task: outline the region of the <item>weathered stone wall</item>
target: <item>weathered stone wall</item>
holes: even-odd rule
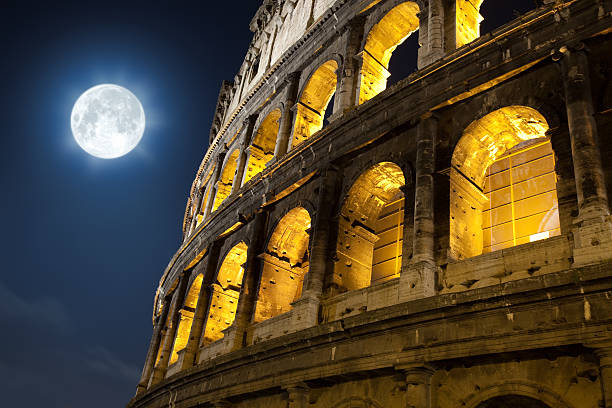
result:
[[[234,85],[222,88],[216,116],[216,132],[196,178],[185,217],[185,240],[163,275],[155,302],[153,335],[136,397],[130,407],[197,406],[343,407],[488,408],[488,403],[530,403],[529,407],[612,407],[612,296],[612,226],[609,205],[612,183],[611,142],[612,102],[610,39],[612,1],[545,2],[541,7],[489,35],[456,48],[457,32],[467,39],[466,21],[457,20],[455,1],[415,2],[419,7],[419,71],[387,89],[359,99],[366,62],[362,57],[371,29],[403,2],[395,0],[368,1],[265,1],[252,22],[255,39]],[[465,199],[466,190],[481,194],[477,178],[491,161],[532,134],[544,121],[554,154],[560,235],[484,254],[470,238],[479,232],[475,203]],[[402,242],[399,272],[380,281],[356,278],[347,262],[361,262],[369,274],[384,250],[357,242],[357,232],[378,243]],[[404,200],[400,240],[388,240],[375,220],[389,200]],[[220,282],[218,273],[227,254],[241,242],[245,248],[232,276],[242,276],[242,282]],[[226,287],[237,295],[234,312],[211,317],[214,291]],[[293,144],[299,116],[323,125]],[[309,222],[297,228],[282,222],[298,207],[308,213]],[[333,75],[321,76],[315,88],[309,86],[314,74],[329,60],[338,66]],[[202,346],[202,337],[215,321],[223,327],[215,342]],[[295,11],[304,30],[278,37]],[[201,274],[203,282],[196,303],[189,284]],[[324,110],[315,98],[332,93],[335,101]],[[187,310],[192,321],[189,337],[179,325]],[[467,131],[476,141],[466,148],[461,141]],[[264,132],[267,156],[259,155]],[[520,111],[537,111],[528,121]],[[464,180],[463,189],[452,180]]]

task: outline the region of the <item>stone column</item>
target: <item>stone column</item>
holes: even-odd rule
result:
[[[314,326],[318,323],[318,316],[320,300],[327,275],[333,273],[333,264],[330,252],[332,248],[330,244],[332,232],[332,217],[338,195],[338,184],[339,178],[337,169],[329,166],[322,173],[318,191],[316,215],[313,224],[310,249],[310,257],[309,270],[304,279],[302,294],[301,298],[293,304],[293,330],[298,330]]]
[[[217,242],[213,242],[208,247],[203,279],[197,302],[189,337],[185,350],[181,370],[187,369],[197,364],[196,360],[202,337],[205,324],[210,308],[211,293],[212,291],[211,286],[214,281],[219,258],[219,253],[221,245]],[[194,270],[195,275],[200,271]]]
[[[206,208],[204,214],[203,219],[207,219],[211,212],[213,207],[216,196],[217,188],[217,184],[222,171],[223,163],[227,151],[222,151],[217,158],[217,162],[213,176],[211,182],[211,190],[209,195],[207,199]]]
[[[343,65],[340,72],[335,101],[334,113],[332,116],[336,117],[341,116],[346,112],[358,104],[359,75],[360,63],[359,59],[357,55],[363,39],[364,31],[365,18],[360,15],[349,22]]]
[[[237,159],[237,164],[236,171],[232,186],[231,194],[235,193],[244,183],[245,169],[248,162],[249,156],[248,146],[252,143],[255,124],[257,117],[256,115],[250,115],[242,126],[247,128],[246,129],[241,146],[240,153]]]
[[[394,367],[398,370],[402,371],[405,376],[406,390],[406,408],[432,408],[432,393],[431,380],[435,370],[427,364],[418,363],[414,364],[401,365]]]
[[[299,383],[284,387],[288,394],[288,408],[308,408],[310,404],[309,398],[310,390],[308,386],[304,383]]]
[[[202,189],[198,189],[197,194],[196,192],[196,197],[194,209],[192,215],[191,224],[188,233],[188,235],[192,233],[197,226],[197,216],[199,212],[202,205],[202,202],[204,194],[204,190],[206,187],[205,185]]]
[[[598,141],[597,127],[595,122],[589,74],[588,58],[583,44],[577,49],[562,48],[563,56],[561,62],[565,92],[568,123],[570,134],[579,208],[580,218],[584,219],[610,215],[609,206]]]
[[[574,168],[579,211],[579,215],[574,221],[576,227],[573,232],[574,238],[574,266],[600,261],[612,257],[612,228],[604,174],[599,147],[597,129],[594,114],[589,74],[588,57],[583,43],[573,47],[562,47],[555,59],[560,59],[565,93],[567,114]]]
[[[444,10],[442,4],[442,0],[429,0],[428,21],[428,48],[429,54],[428,59],[430,63],[435,61],[444,56]]]
[[[264,251],[265,233],[269,215],[267,209],[261,209],[254,215],[250,244],[247,251],[247,259],[244,265],[245,270],[235,318],[233,323],[226,331],[226,338],[228,343],[229,351],[239,349],[245,346],[247,342],[246,335],[254,312],[257,299],[257,292],[261,275],[261,261],[258,256]]]
[[[165,297],[161,313],[156,319],[154,326],[153,333],[140,380],[137,386],[136,396],[146,391],[155,363],[155,362],[162,339],[165,333],[164,327],[165,327],[168,314],[168,310],[170,307],[170,299],[166,298]]]
[[[150,385],[155,385],[164,379],[168,366],[173,344],[175,339],[180,316],[180,310],[184,301],[190,274],[188,272],[182,274],[179,279],[179,282],[172,298],[171,309],[173,314],[168,317],[170,321],[165,329],[165,333],[163,337],[163,344],[159,360],[154,368],[150,383]]]
[[[434,256],[434,182],[435,160],[435,145],[438,119],[430,114],[421,118],[417,128],[417,148],[413,235],[413,256],[408,269],[402,272],[400,279],[400,300],[407,300],[431,296],[435,295],[435,274],[436,268]]]
[[[604,405],[603,403],[603,408],[612,408],[612,343],[610,343],[605,346],[595,349],[595,355],[599,358],[600,372],[600,379],[602,390]]]
[[[274,157],[277,159],[287,153],[292,132],[295,112],[294,112],[293,108],[297,102],[299,87],[299,83],[301,72],[293,72],[286,77],[285,84],[286,88],[285,95],[285,102],[279,125],[279,129],[276,142]]]

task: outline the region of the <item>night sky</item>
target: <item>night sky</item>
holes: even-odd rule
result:
[[[134,394],[150,339],[153,295],[163,270],[180,244],[182,219],[189,189],[208,144],[209,129],[222,79],[232,80],[240,66],[252,36],[247,25],[261,2],[254,0],[224,2],[122,2],[3,2],[0,11],[1,56],[0,70],[3,80],[0,92],[1,125],[0,174],[1,187],[0,352],[0,406],[67,408],[123,407]],[[93,158],[78,147],[70,131],[70,111],[79,94],[99,83],[114,83],[130,89],[142,102],[147,118],[147,128],[139,146],[127,156],[112,160]],[[533,8],[533,0],[522,0],[500,10],[490,0],[483,5],[483,33],[513,18],[513,9],[520,12]],[[414,70],[414,43],[407,42],[390,64],[394,81]]]

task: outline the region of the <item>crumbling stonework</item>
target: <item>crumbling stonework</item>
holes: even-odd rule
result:
[[[250,25],[255,35],[237,77],[222,86],[211,130],[210,145],[193,184],[183,223],[184,241],[161,278],[155,300],[153,333],[137,392],[128,407],[429,408],[600,408],[612,408],[612,221],[609,204],[612,187],[612,78],[612,0],[541,1],[539,7],[489,34],[480,37],[480,0],[265,0]],[[395,48],[412,35],[419,35],[418,71],[388,88],[389,62]]]

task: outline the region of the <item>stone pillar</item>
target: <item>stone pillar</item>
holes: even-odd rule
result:
[[[237,159],[237,164],[236,171],[232,186],[231,194],[235,193],[244,183],[245,171],[249,158],[248,146],[252,143],[255,124],[257,117],[256,115],[251,115],[244,123],[243,127],[246,127],[244,138],[241,145],[240,153]]]
[[[358,104],[359,97],[358,92],[360,74],[359,76],[360,62],[357,56],[364,36],[364,30],[365,18],[360,15],[349,22],[346,43],[345,56],[339,77],[336,94],[334,112],[333,117],[339,117]]]
[[[405,376],[406,390],[406,408],[432,408],[432,393],[431,380],[435,371],[431,366],[420,363],[414,364],[401,365],[394,367],[398,370],[402,371]]]
[[[190,274],[188,272],[182,274],[179,279],[179,282],[172,298],[171,309],[173,314],[169,316],[170,322],[165,329],[165,333],[163,337],[163,343],[161,353],[158,361],[155,367],[151,378],[150,385],[155,385],[164,379],[168,366],[176,334],[180,316],[180,309],[183,304],[186,292]]]
[[[428,21],[428,59],[430,63],[435,61],[444,56],[444,10],[442,4],[442,0],[429,0]]]
[[[309,397],[310,395],[310,390],[308,386],[304,383],[298,383],[287,386],[284,387],[288,394],[288,408],[308,408],[310,405]]]
[[[316,216],[313,223],[310,251],[310,257],[309,270],[304,279],[302,294],[301,298],[293,304],[293,329],[297,331],[304,328],[315,326],[318,322],[318,317],[320,298],[328,272],[333,274],[333,265],[331,254],[330,237],[332,233],[332,217],[338,195],[338,184],[339,178],[337,169],[330,166],[324,170],[320,181],[317,202]]]
[[[212,291],[211,286],[215,279],[215,274],[219,258],[219,253],[221,245],[217,242],[213,242],[208,247],[203,279],[197,302],[189,337],[185,350],[181,370],[189,368],[196,364],[196,360],[204,329],[206,320],[209,313],[211,296]],[[200,271],[194,270],[196,276]]]
[[[204,214],[203,219],[207,219],[211,212],[213,207],[216,196],[217,188],[217,184],[222,171],[223,163],[227,151],[222,151],[217,158],[217,162],[213,176],[211,182],[211,190],[207,200],[206,206]]]
[[[228,343],[229,351],[239,349],[247,345],[247,331],[251,322],[257,299],[257,292],[261,275],[261,261],[258,256],[264,251],[265,233],[269,215],[267,209],[263,209],[257,212],[252,222],[251,238],[247,253],[247,259],[244,265],[245,270],[240,294],[236,311],[236,315],[233,323],[225,332],[225,337]]]
[[[284,108],[281,116],[275,149],[274,156],[277,159],[287,153],[292,132],[295,113],[293,109],[297,101],[299,89],[300,72],[293,72],[286,77],[285,84],[286,87]]]
[[[561,47],[561,53],[555,58],[560,59],[564,85],[568,123],[572,152],[579,211],[579,215],[574,221],[576,227],[573,232],[574,238],[574,266],[597,262],[612,257],[612,228],[604,174],[599,147],[597,129],[594,114],[589,74],[588,57],[583,43],[575,47]]]
[[[602,167],[591,90],[587,54],[582,45],[577,49],[570,50],[566,47],[562,49],[563,55],[561,64],[565,91],[567,115],[571,141],[579,209],[579,218],[584,219],[610,215],[604,173]]]
[[[408,269],[402,272],[400,279],[400,301],[403,301],[435,295],[435,274],[436,268],[434,256],[434,182],[435,160],[435,145],[438,119],[430,114],[422,117],[417,128],[417,148],[413,235],[413,256]]]
[[[207,186],[203,186],[203,188],[197,190],[196,197],[194,209],[192,215],[191,224],[188,233],[188,235],[192,233],[197,226],[197,216],[199,212],[202,205],[202,202],[204,194],[204,190]]]
[[[596,349],[596,354],[599,358],[600,364],[600,378],[602,389],[604,403],[603,408],[612,408],[612,344],[607,347]]]
[[[164,327],[165,327],[168,314],[168,310],[170,307],[170,299],[166,298],[165,297],[161,313],[156,319],[154,326],[153,333],[140,380],[137,386],[136,396],[142,393],[147,389],[150,377],[154,368],[155,362],[162,339],[165,333]]]

